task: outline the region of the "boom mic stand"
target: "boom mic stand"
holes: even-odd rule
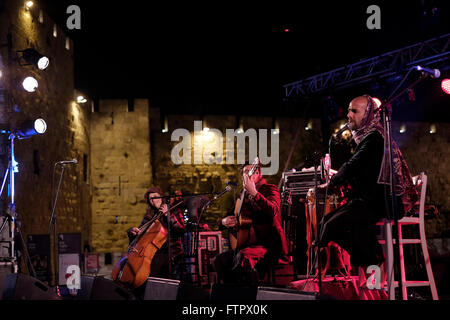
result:
[[[314,163],[314,170],[315,190],[315,194],[316,216],[316,241],[317,253],[318,273],[318,277],[319,295],[323,294],[322,293],[322,279],[321,270],[320,239],[321,230],[318,206],[319,208],[318,195],[318,177],[317,172],[320,160],[321,159],[316,157],[313,159]]]
[[[413,87],[427,77],[427,73],[422,73],[422,76],[394,97],[392,97],[397,90],[404,82],[413,68],[413,66],[407,73],[397,87],[393,91],[388,99],[379,106],[377,112],[381,112],[381,114],[383,121],[385,144],[383,162],[387,159],[389,160],[390,170],[390,183],[389,185],[391,197],[391,211],[386,208],[388,213],[391,212],[396,228],[394,228],[394,237],[396,241],[395,246],[395,260],[400,261],[399,243],[398,222],[399,218],[398,214],[397,199],[395,188],[396,184],[394,169],[392,146],[393,144],[391,121],[392,117],[392,111],[389,105],[405,92]],[[387,268],[388,296],[395,299],[395,289],[392,277],[390,275],[392,271]],[[402,280],[400,276],[398,276],[398,288],[402,289]],[[399,268],[398,264],[393,264],[397,275],[399,274],[398,268]]]
[[[50,216],[48,231],[50,235],[51,226],[53,223],[53,231],[54,235],[53,239],[54,259],[54,281],[55,289],[58,290],[59,282],[58,258],[57,235],[57,217],[55,209],[59,193],[64,172],[66,164],[67,163],[60,163],[62,166],[62,168],[57,189],[54,201],[53,203],[51,217]],[[54,170],[53,168],[54,171],[58,162],[54,164]]]
[[[170,217],[171,213],[170,206],[169,208],[167,218],[168,224],[167,222],[168,234],[168,250],[169,272],[169,276],[170,280],[172,278],[171,267],[172,262],[171,259],[170,236],[171,222]],[[180,195],[170,195],[168,196],[164,196],[148,198],[151,199],[164,199],[168,201],[172,198],[180,197]],[[190,197],[209,195],[213,193],[205,193],[203,194],[195,194],[181,195],[183,198]],[[199,216],[195,229],[195,234],[197,234],[196,240],[198,241],[198,234],[199,222],[200,218]],[[196,270],[198,270],[198,259],[196,259]],[[194,252],[196,252],[196,244],[194,239]],[[200,279],[198,276],[198,280],[200,284]],[[186,200],[181,200],[182,203]],[[209,201],[208,203],[208,204],[212,201]],[[203,213],[203,208],[202,211]]]
[[[200,213],[198,219],[195,229],[194,236],[194,253],[198,253],[199,235],[199,225],[201,217],[204,212],[209,206],[211,203],[226,193],[231,190],[231,186],[227,184],[227,187],[223,191],[216,195],[206,203],[203,205]],[[201,281],[199,271],[199,262],[197,257],[195,260],[196,261],[195,266],[197,274],[197,281],[199,286],[201,286]]]

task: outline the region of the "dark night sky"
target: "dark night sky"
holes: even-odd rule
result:
[[[309,4],[297,1],[295,6],[279,2],[275,5],[257,4],[251,7],[238,2],[190,2],[181,6],[178,2],[154,5],[154,1],[109,2],[101,0],[45,0],[44,4],[51,15],[64,27],[67,18],[66,9],[69,4],[78,4],[81,9],[81,30],[67,31],[75,42],[76,87],[94,97],[148,97],[161,104],[167,104],[183,110],[211,104],[227,113],[246,107],[249,112],[254,112],[261,106],[278,104],[280,100],[279,89],[283,84],[390,51],[449,32],[450,8],[448,1],[403,0],[399,1],[359,1],[355,4],[342,1],[315,1]],[[366,25],[366,7],[374,3],[381,7],[382,30],[367,30]],[[436,6],[441,20],[435,19],[425,25],[423,11]],[[289,33],[282,32],[286,27],[290,29]]]

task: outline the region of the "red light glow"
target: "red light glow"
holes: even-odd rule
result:
[[[444,79],[441,83],[441,87],[443,91],[447,94],[450,94],[450,79]]]

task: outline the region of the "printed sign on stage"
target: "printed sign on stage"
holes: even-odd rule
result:
[[[32,234],[27,236],[27,246],[30,259],[36,273],[36,278],[43,282],[49,282],[51,277],[50,258],[50,238],[49,234],[44,234],[34,235]]]
[[[90,274],[97,274],[99,271],[99,255],[96,253],[85,253],[84,256],[85,262],[84,260],[85,265],[84,267],[85,273]]]
[[[81,234],[79,233],[60,233],[58,239],[58,250],[59,254],[63,254],[74,253],[81,254]]]

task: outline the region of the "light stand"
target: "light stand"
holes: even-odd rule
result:
[[[36,278],[36,274],[27,250],[26,246],[21,230],[21,223],[15,208],[15,184],[14,175],[18,170],[18,164],[15,160],[14,151],[14,142],[15,134],[10,132],[9,139],[11,142],[9,155],[10,157],[7,169],[5,173],[2,185],[0,192],[0,197],[3,191],[6,181],[8,174],[10,178],[10,204],[7,211],[7,215],[1,229],[5,226],[7,219],[10,219],[11,255],[11,260],[14,266],[14,273],[18,273],[18,263],[16,254],[15,241],[15,234],[16,228],[22,243],[23,251],[25,254],[28,264],[29,273]]]

